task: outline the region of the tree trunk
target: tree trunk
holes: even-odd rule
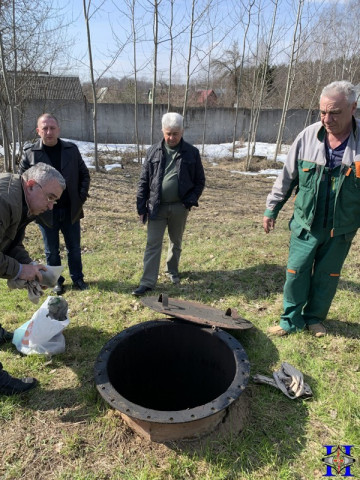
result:
[[[173,30],[172,32],[173,24],[173,15],[174,1],[176,0],[170,0],[171,9],[170,18],[169,30],[170,42],[170,50],[169,71],[169,76],[168,95],[167,112],[171,111],[170,110],[171,104],[172,82],[172,71],[173,53],[174,49],[173,42]]]
[[[299,0],[296,22],[295,22],[293,38],[291,55],[289,64],[285,95],[284,100],[282,112],[278,133],[275,152],[274,157],[274,161],[276,161],[278,153],[281,151],[281,146],[285,124],[291,92],[294,81],[295,68],[298,54],[298,45],[299,41],[298,34],[298,30],[301,25],[301,19],[302,9],[304,4],[304,0]]]
[[[91,4],[91,0],[88,1],[88,4],[86,4],[86,0],[83,0],[83,8],[87,34],[87,40],[89,60],[91,81],[92,92],[93,100],[93,123],[94,145],[94,158],[95,168],[98,173],[99,171],[98,154],[97,131],[97,105],[96,86],[94,74],[92,55],[92,50],[90,28],[90,23],[89,12]]]
[[[187,61],[186,78],[186,82],[184,98],[183,109],[182,114],[185,120],[185,118],[187,105],[189,86],[190,78],[190,67],[192,51],[193,32],[194,24],[194,20],[195,4],[196,0],[192,0],[192,9],[191,16],[190,31],[189,38],[188,57]]]
[[[247,22],[244,34],[243,43],[242,55],[240,67],[238,76],[234,76],[237,78],[236,93],[236,102],[235,115],[233,132],[232,153],[232,159],[234,159],[235,153],[236,134],[237,130],[238,117],[240,97],[240,90],[241,80],[244,62],[247,35],[251,21],[251,10],[254,4],[254,0],[249,4],[248,15],[248,22]]]
[[[137,75],[137,68],[136,43],[137,39],[136,37],[135,14],[135,0],[132,0],[131,7],[131,23],[132,27],[133,47],[134,71],[135,90],[134,91],[134,119],[135,139],[137,151],[137,157],[139,164],[141,161],[139,140],[138,125],[138,98]]]
[[[5,55],[3,43],[3,38],[0,30],[0,59],[1,63],[4,86],[9,108],[10,115],[11,135],[12,144],[11,155],[11,161],[9,166],[7,162],[7,171],[16,172],[16,147],[15,124],[15,113],[13,97],[11,94],[10,89],[5,60]],[[9,153],[9,145],[7,142],[7,150]]]
[[[154,142],[154,116],[156,97],[156,93],[157,71],[157,64],[158,42],[158,7],[161,1],[155,0],[154,4],[154,17],[153,21],[154,21],[153,27],[154,31],[154,52],[153,75],[152,94],[151,105],[151,144],[155,143]]]
[[[251,152],[248,150],[247,167],[248,170],[255,153],[256,145],[256,137],[260,114],[262,106],[266,85],[267,72],[269,67],[270,57],[274,32],[277,13],[278,1],[279,0],[275,0],[271,28],[270,27],[269,39],[267,43],[265,57],[263,64],[263,69],[261,73],[260,90],[259,95],[254,96],[254,100],[257,96],[257,103],[253,117],[253,122],[252,122],[250,135],[248,137],[248,149],[251,144]]]
[[[6,126],[6,118],[2,113],[1,118],[1,127],[3,143],[4,157],[4,169],[5,173],[10,171],[10,159],[11,161],[10,154],[9,143],[8,138],[8,134]]]

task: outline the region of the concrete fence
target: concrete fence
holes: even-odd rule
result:
[[[23,125],[24,139],[29,140],[36,138],[36,119],[42,112],[52,112],[58,119],[60,124],[62,137],[93,142],[92,111],[92,105],[86,102],[76,101],[67,102],[61,101],[36,101],[28,102],[23,117]],[[205,144],[232,142],[235,116],[235,109],[229,108],[209,108],[207,112],[206,126],[204,123],[204,108],[189,108],[185,118],[185,131],[184,136],[188,142],[198,144],[202,143],[205,128]],[[98,135],[98,141],[102,143],[135,143],[134,110],[134,104],[99,104],[97,117]],[[281,116],[281,109],[261,110],[257,132],[257,141],[275,143]],[[290,110],[287,115],[283,139],[283,143],[291,143],[297,135],[304,127],[308,112],[304,110]],[[147,104],[138,104],[138,124],[139,140],[141,144],[151,144],[150,129],[151,106]],[[238,115],[237,130],[236,134],[238,140],[247,140],[250,118],[250,109],[240,109]],[[166,111],[166,105],[155,106],[154,122],[155,128],[154,141],[158,141],[161,137],[161,117]],[[318,111],[312,111],[310,124],[318,119]]]

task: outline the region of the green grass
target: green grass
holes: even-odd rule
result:
[[[268,327],[278,322],[282,306],[282,291],[289,239],[287,225],[292,209],[290,202],[281,215],[273,233],[265,235],[261,229],[265,199],[273,180],[262,177],[232,176],[226,168],[207,167],[207,188],[202,196],[200,208],[191,212],[185,234],[181,263],[182,283],[174,287],[161,272],[156,292],[165,291],[172,297],[198,301],[221,309],[234,308],[254,325],[253,329],[233,334],[241,342],[249,357],[252,376],[256,373],[270,375],[284,360],[302,371],[314,394],[311,400],[290,400],[272,387],[250,382],[246,390],[250,403],[249,417],[242,432],[222,437],[211,435],[198,441],[163,444],[152,443],[140,437],[124,424],[117,411],[109,407],[98,394],[93,381],[93,366],[99,352],[107,341],[125,328],[160,316],[130,295],[141,276],[146,230],[138,224],[135,209],[135,197],[139,166],[129,161],[123,170],[106,174],[92,174],[91,194],[82,223],[84,272],[91,287],[87,292],[67,290],[65,297],[69,304],[70,326],[65,330],[66,352],[51,359],[40,356],[21,356],[11,344],[0,349],[0,360],[8,371],[17,376],[32,375],[39,379],[40,387],[25,396],[0,397],[0,429],[2,436],[0,479],[118,480],[309,480],[321,478],[325,471],[322,459],[325,444],[354,444],[353,454],[357,460],[351,472],[358,478],[360,474],[360,414],[359,387],[360,363],[359,342],[360,240],[356,238],[343,270],[337,294],[327,320],[329,335],[318,340],[305,333],[282,338],[270,338],[266,332]],[[28,301],[24,291],[8,291],[5,281],[0,281],[1,324],[11,331],[29,319],[38,307]],[[29,226],[25,242],[32,256],[44,262],[42,240],[35,224]],[[65,268],[66,281],[69,286],[69,275]]]

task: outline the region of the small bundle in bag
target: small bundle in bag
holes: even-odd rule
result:
[[[12,342],[20,352],[27,355],[36,353],[50,355],[61,353],[65,352],[65,339],[62,332],[69,323],[69,319],[67,316],[68,305],[66,301],[63,297],[55,297],[49,296],[39,309],[36,311],[31,319],[15,330]]]

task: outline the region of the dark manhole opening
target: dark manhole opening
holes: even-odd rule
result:
[[[200,436],[212,430],[225,416],[230,405],[237,400],[245,389],[249,376],[249,362],[245,352],[240,343],[228,333],[222,330],[203,327],[184,321],[162,319],[138,324],[125,330],[114,337],[104,346],[97,359],[95,366],[95,377],[97,388],[104,399],[114,408],[120,411],[122,418],[136,431],[155,441],[162,441]]]
[[[208,334],[202,329],[196,326],[172,323],[170,325],[166,323],[155,328],[139,331],[136,337],[129,336],[115,348],[109,358],[108,367],[109,380],[117,391],[128,400],[149,409],[168,411],[189,409],[205,404],[213,400],[226,391],[234,378],[236,365],[231,350],[217,336]]]

